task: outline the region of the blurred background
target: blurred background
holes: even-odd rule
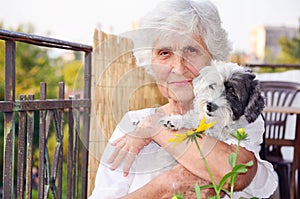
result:
[[[128,0],[124,1],[110,0],[89,0],[83,1],[61,0],[46,0],[42,1],[34,0],[13,0],[7,1],[1,0],[0,15],[0,23],[2,28],[7,29],[26,31],[36,34],[49,36],[60,39],[92,45],[94,28],[98,28],[108,33],[120,34],[138,27],[139,18],[144,15],[147,11],[153,8],[159,0]],[[258,0],[212,0],[218,7],[224,27],[229,32],[229,37],[233,42],[233,50],[232,54],[235,56],[242,56],[245,62],[266,63],[287,62],[286,60],[282,60],[281,49],[279,42],[284,43],[282,37],[289,39],[296,37],[299,32],[300,8],[300,0],[266,0],[262,1]],[[275,59],[281,56],[281,60]]]

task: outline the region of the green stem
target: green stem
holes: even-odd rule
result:
[[[232,176],[231,179],[231,185],[230,194],[230,198],[233,199],[233,197],[234,185],[236,180],[232,178],[236,178],[236,176]],[[233,164],[233,167],[237,166],[236,165],[237,160],[238,156],[238,152],[240,144],[240,140],[238,138],[238,144],[236,148],[235,154],[236,154]]]
[[[194,138],[194,140],[196,144],[198,150],[199,150],[201,157],[203,160],[207,170],[209,174],[211,180],[218,199],[220,198],[220,191],[218,191],[215,181],[209,166],[203,153],[201,149],[197,140],[197,138]]]
[[[240,144],[240,140],[238,140],[238,144],[236,148],[236,152],[234,153],[236,153],[236,157],[234,161],[234,166],[236,166],[237,159],[238,155],[238,152]]]

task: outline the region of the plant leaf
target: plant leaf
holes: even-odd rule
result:
[[[249,161],[248,163],[244,164],[245,166],[249,167],[253,166],[253,161]]]
[[[237,175],[237,173],[232,171],[224,175],[222,179],[220,181],[218,186],[218,190],[221,190],[224,185],[227,181],[228,179],[235,175]]]
[[[202,199],[200,186],[199,186],[197,182],[194,189],[195,189],[195,191],[197,199]]]
[[[244,164],[239,164],[235,166],[232,170],[232,172],[239,174],[240,173],[246,173],[248,169],[245,167],[248,167]]]
[[[245,173],[249,170],[245,167],[239,167],[235,169],[233,169],[233,172],[241,174],[239,173]]]
[[[204,190],[203,189],[213,188],[215,187],[211,184],[206,184],[208,185],[204,185],[200,186],[200,189]]]

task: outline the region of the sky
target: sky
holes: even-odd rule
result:
[[[48,36],[45,34],[50,33],[50,37],[64,40],[92,45],[93,34],[95,27],[100,27],[107,32],[110,30],[116,34],[128,31],[130,30],[132,21],[136,21],[148,11],[153,8],[159,0],[86,0],[82,1],[70,0],[0,0],[0,22],[2,22],[5,28],[15,28],[21,24],[32,24],[36,29],[35,34],[43,36]],[[234,51],[250,52],[250,38],[251,28],[256,26],[263,25],[298,27],[300,15],[300,0],[211,0],[218,7],[224,28],[228,31],[229,38],[233,43],[233,47]]]

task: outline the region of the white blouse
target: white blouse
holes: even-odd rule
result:
[[[136,111],[131,111],[125,114],[121,121],[117,126],[106,148],[101,160],[97,173],[93,192],[89,199],[94,199],[98,198],[107,199],[115,199],[126,195],[140,188],[157,176],[165,171],[169,170],[177,164],[176,160],[161,147],[154,142],[152,142],[143,148],[137,156],[127,177],[123,177],[122,164],[114,171],[110,170],[107,161],[114,149],[114,147],[110,145],[113,141],[134,129],[135,127],[134,123],[156,112],[154,108],[149,108]],[[262,137],[264,130],[264,122],[260,116],[255,122],[250,124],[245,127],[248,137],[247,141],[243,141],[241,145],[254,152],[257,159],[258,166],[256,174],[250,185],[240,192],[234,192],[234,198],[248,197],[268,198],[275,190],[278,184],[276,174],[273,169],[273,167],[269,162],[262,160],[259,156],[260,145],[262,142]],[[229,144],[236,144],[237,140],[234,138],[226,141]]]

